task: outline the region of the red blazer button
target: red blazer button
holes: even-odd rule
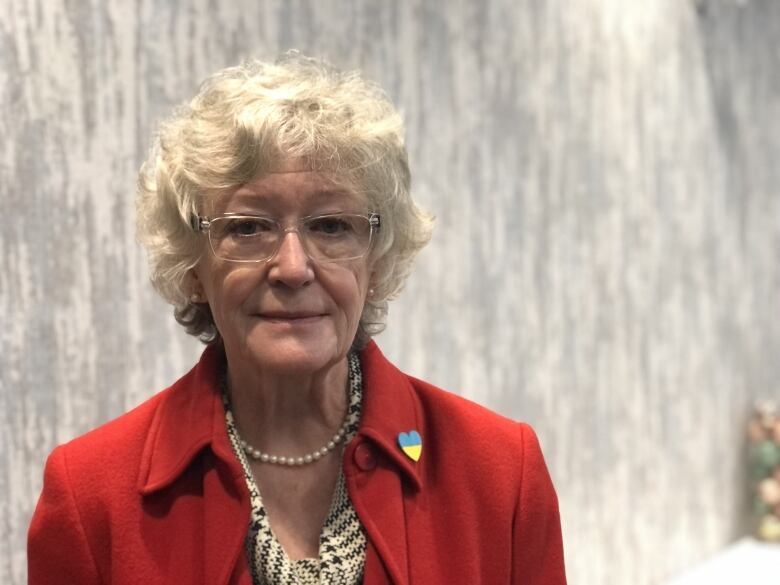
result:
[[[358,445],[355,450],[353,455],[355,463],[361,470],[366,471],[372,470],[376,467],[377,463],[372,447],[367,443],[363,442]]]

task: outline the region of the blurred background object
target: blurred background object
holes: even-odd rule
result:
[[[491,0],[234,0],[228,3],[205,0],[11,0],[0,3],[0,415],[0,583],[26,583],[25,534],[41,484],[43,460],[53,447],[129,409],[189,369],[201,348],[181,331],[148,282],[145,257],[134,241],[134,181],[156,124],[208,74],[251,55],[269,58],[292,47],[378,79],[406,115],[415,197],[438,216],[438,229],[377,343],[404,369],[536,427],[560,498],[569,577],[575,585],[654,585],[710,556],[751,530],[751,495],[745,484],[744,429],[755,401],[780,394],[780,27],[780,3],[770,0]]]
[[[759,539],[771,542],[780,542],[780,415],[776,404],[771,402],[762,402],[757,405],[748,425],[748,435],[750,443],[750,460],[751,490],[755,520],[755,534]]]

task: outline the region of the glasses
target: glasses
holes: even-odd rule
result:
[[[217,258],[237,262],[261,262],[272,258],[278,251],[286,234],[293,231],[297,233],[303,247],[310,259],[320,262],[336,262],[362,258],[371,247],[374,233],[380,226],[380,214],[372,213],[367,215],[338,213],[310,216],[298,219],[290,226],[284,226],[274,219],[262,216],[228,213],[211,218],[193,216],[192,227],[197,232],[207,232],[211,249]]]

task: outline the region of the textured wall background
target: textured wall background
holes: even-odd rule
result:
[[[145,256],[134,242],[134,178],[157,120],[193,92],[203,76],[249,55],[268,58],[293,47],[366,72],[385,86],[406,115],[417,197],[438,216],[438,230],[378,342],[402,368],[537,427],[561,498],[570,582],[574,584],[652,584],[712,552],[745,530],[746,495],[743,481],[742,425],[754,398],[778,394],[780,375],[780,197],[780,132],[780,4],[771,0],[596,0],[339,1],[5,0],[0,6],[0,411],[2,422],[0,458],[0,583],[25,583],[25,531],[41,485],[44,457],[55,446],[133,406],[189,369],[200,349],[179,330],[146,281]]]

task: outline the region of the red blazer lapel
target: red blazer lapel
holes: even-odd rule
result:
[[[401,484],[397,471],[381,466],[368,473],[358,471],[345,476],[354,507],[368,535],[369,542],[367,547],[364,585],[377,585],[381,583],[393,583],[397,585],[405,585],[409,583],[407,545],[407,535]],[[347,451],[354,451],[353,447]]]
[[[243,553],[249,520],[249,499],[242,471],[233,453],[226,432],[220,393],[216,383],[222,353],[215,347],[209,347],[193,370],[175,384],[157,412],[146,441],[140,468],[138,486],[150,519],[149,535],[167,535],[150,543],[157,558],[163,559],[169,574],[181,576],[181,582],[212,584],[244,583],[251,585],[251,579]]]
[[[397,585],[409,584],[407,509],[423,486],[424,447],[420,461],[414,462],[403,453],[398,443],[398,434],[415,430],[426,440],[421,408],[406,377],[386,360],[375,343],[371,342],[361,353],[363,376],[363,410],[358,434],[346,449],[344,459],[344,472],[351,500],[369,538],[365,572],[365,585],[393,582]]]
[[[209,584],[225,585],[230,584],[253,585],[245,554],[245,543],[250,517],[249,500],[242,472],[235,474],[236,470],[226,464],[215,456],[213,472],[205,474],[203,484],[204,526],[208,527],[202,533],[204,550],[203,567],[204,583]]]

